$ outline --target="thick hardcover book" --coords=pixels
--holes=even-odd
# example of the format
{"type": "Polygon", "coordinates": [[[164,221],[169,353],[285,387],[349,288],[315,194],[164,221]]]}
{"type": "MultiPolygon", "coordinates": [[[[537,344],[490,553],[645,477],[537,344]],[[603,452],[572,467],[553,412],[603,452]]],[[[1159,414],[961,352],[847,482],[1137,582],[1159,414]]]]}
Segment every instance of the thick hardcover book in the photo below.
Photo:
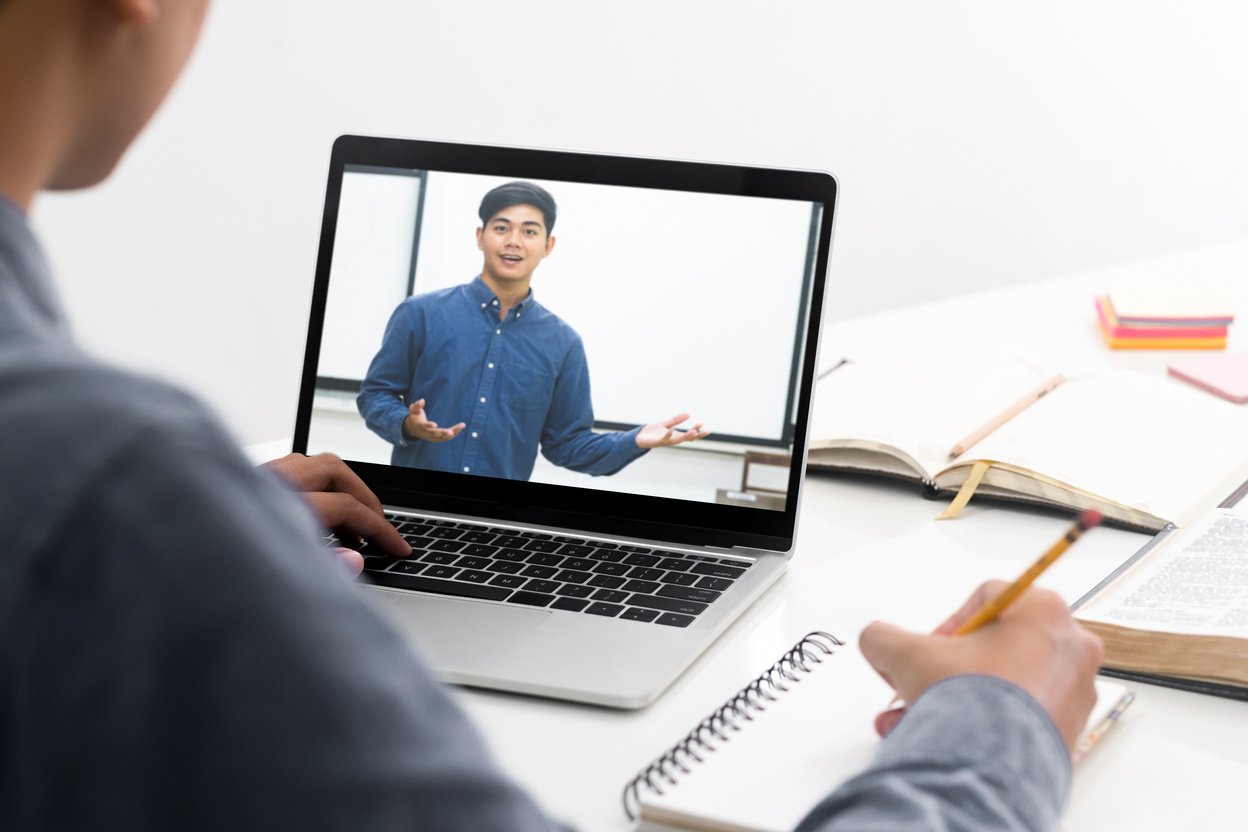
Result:
{"type": "Polygon", "coordinates": [[[1105,674],[1248,701],[1248,510],[1222,507],[1211,510],[1184,529],[1164,533],[1077,603],[1075,613],[1083,624],[1101,637],[1105,645],[1105,674]]]}

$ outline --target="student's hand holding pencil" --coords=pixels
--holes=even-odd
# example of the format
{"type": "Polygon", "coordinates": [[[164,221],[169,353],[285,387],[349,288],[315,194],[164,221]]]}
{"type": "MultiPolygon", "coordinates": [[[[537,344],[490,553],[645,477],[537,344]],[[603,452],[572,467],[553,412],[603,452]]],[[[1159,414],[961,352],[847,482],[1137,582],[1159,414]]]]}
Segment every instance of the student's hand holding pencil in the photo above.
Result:
{"type": "MultiPolygon", "coordinates": [[[[1073,749],[1096,699],[1093,682],[1103,654],[1100,640],[1075,622],[1065,602],[1054,592],[1032,588],[1024,591],[1010,607],[975,631],[955,637],[955,632],[1010,585],[998,580],[981,585],[965,604],[930,635],[915,634],[879,621],[865,628],[860,639],[861,652],[904,702],[915,702],[926,689],[948,677],[970,674],[991,675],[1013,683],[1031,695],[1050,715],[1069,748],[1073,749]]],[[[876,717],[876,730],[885,736],[905,714],[904,706],[884,711],[876,717]]]]}

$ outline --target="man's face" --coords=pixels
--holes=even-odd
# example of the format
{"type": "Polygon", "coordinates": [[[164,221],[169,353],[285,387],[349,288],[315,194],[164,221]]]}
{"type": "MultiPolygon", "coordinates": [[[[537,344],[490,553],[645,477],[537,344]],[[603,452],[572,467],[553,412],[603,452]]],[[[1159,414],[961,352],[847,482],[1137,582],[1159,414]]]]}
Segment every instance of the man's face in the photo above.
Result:
{"type": "Polygon", "coordinates": [[[502,209],[477,231],[478,247],[484,254],[483,274],[500,282],[527,281],[538,265],[553,249],[555,238],[548,235],[542,211],[533,205],[519,204],[502,209]]]}

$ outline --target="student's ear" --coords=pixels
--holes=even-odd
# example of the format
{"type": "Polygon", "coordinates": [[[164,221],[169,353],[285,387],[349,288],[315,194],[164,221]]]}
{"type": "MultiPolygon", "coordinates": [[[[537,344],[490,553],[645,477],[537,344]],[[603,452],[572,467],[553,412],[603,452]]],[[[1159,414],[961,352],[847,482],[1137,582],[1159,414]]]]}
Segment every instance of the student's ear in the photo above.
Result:
{"type": "Polygon", "coordinates": [[[133,24],[145,24],[150,22],[158,16],[160,11],[161,0],[96,0],[108,9],[112,13],[125,22],[133,24]]]}
{"type": "Polygon", "coordinates": [[[547,242],[545,248],[545,252],[543,256],[548,256],[551,252],[555,244],[556,239],[553,235],[548,237],[547,242]]]}
{"type": "Polygon", "coordinates": [[[482,239],[483,241],[483,227],[478,227],[476,230],[476,234],[477,246],[479,250],[483,250],[482,239]]]}

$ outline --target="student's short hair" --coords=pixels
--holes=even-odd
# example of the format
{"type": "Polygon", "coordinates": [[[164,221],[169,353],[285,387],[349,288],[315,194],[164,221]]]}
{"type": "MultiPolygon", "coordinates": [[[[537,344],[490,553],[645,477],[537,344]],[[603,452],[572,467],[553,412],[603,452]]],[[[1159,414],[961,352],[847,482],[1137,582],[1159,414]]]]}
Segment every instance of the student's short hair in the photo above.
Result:
{"type": "Polygon", "coordinates": [[[547,190],[531,182],[513,181],[493,188],[483,196],[479,209],[479,216],[483,225],[504,209],[516,205],[532,205],[543,212],[547,235],[552,233],[556,218],[557,208],[554,198],[547,190]]]}

